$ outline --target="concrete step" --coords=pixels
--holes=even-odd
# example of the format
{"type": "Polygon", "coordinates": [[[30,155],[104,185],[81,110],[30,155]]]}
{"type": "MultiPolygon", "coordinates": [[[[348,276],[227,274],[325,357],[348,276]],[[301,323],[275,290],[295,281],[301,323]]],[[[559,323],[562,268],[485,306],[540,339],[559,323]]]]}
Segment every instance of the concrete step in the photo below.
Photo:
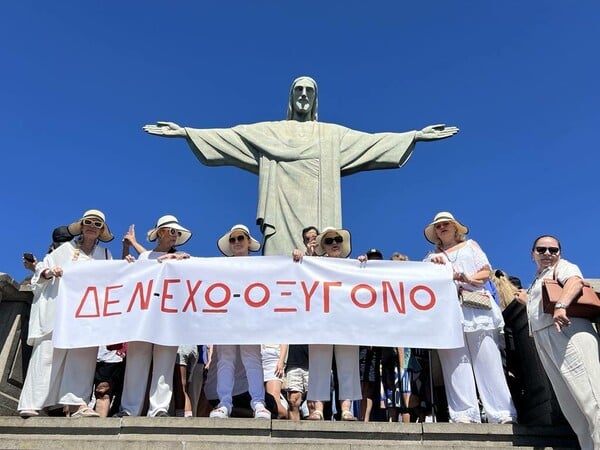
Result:
{"type": "Polygon", "coordinates": [[[0,449],[92,449],[97,450],[140,449],[250,449],[303,449],[321,447],[329,449],[350,450],[399,447],[424,449],[505,448],[509,447],[527,449],[554,448],[578,448],[576,439],[569,428],[550,426],[537,427],[518,425],[464,424],[435,423],[415,424],[384,423],[289,421],[279,420],[186,418],[158,418],[134,417],[101,419],[95,418],[67,418],[39,417],[27,419],[16,417],[0,417],[0,449]]]}

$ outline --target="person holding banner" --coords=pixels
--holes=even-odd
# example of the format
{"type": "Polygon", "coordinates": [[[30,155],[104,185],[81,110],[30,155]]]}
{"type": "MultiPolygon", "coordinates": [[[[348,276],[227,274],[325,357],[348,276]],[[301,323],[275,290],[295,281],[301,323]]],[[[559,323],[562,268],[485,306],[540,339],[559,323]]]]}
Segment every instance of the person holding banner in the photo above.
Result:
{"type": "Polygon", "coordinates": [[[27,340],[27,344],[33,347],[17,409],[21,417],[36,417],[44,407],[48,395],[53,353],[52,336],[54,317],[54,302],[46,294],[47,283],[39,278],[42,270],[48,267],[48,255],[61,245],[73,239],[66,226],[61,226],[54,229],[52,235],[52,243],[44,260],[39,266],[35,255],[32,261],[23,258],[24,266],[34,272],[31,280],[31,284],[34,296],[31,306],[27,340]]]}
{"type": "MultiPolygon", "coordinates": [[[[210,412],[209,417],[214,418],[229,418],[233,407],[233,392],[234,386],[236,354],[239,350],[248,383],[248,391],[251,397],[251,407],[254,412],[254,417],[258,419],[271,419],[271,413],[265,406],[265,395],[261,349],[261,345],[215,345],[213,350],[216,356],[217,378],[217,393],[220,403],[210,412]]],[[[251,236],[247,226],[239,224],[234,226],[219,239],[217,243],[218,248],[225,256],[232,257],[249,256],[250,252],[257,252],[260,248],[260,243],[251,236]]]]}
{"type": "Polygon", "coordinates": [[[464,239],[469,229],[455,219],[450,212],[440,212],[424,230],[425,238],[436,246],[424,260],[440,264],[452,264],[453,276],[458,289],[482,293],[490,298],[490,309],[478,309],[462,305],[465,346],[458,348],[438,350],[448,402],[450,421],[456,423],[481,423],[481,417],[477,395],[478,391],[489,423],[516,423],[516,411],[505,379],[499,348],[499,336],[504,324],[500,309],[484,286],[489,279],[492,270],[486,255],[475,241],[464,239]]]}
{"type": "MultiPolygon", "coordinates": [[[[341,400],[341,421],[357,421],[351,410],[353,400],[358,400],[362,398],[359,365],[359,347],[350,345],[309,344],[309,378],[307,399],[314,402],[314,411],[308,416],[308,420],[323,420],[324,402],[330,398],[331,365],[334,351],[339,381],[339,396],[341,400]]],[[[315,255],[336,258],[347,258],[351,252],[351,238],[348,230],[327,227],[316,237],[315,255]]],[[[293,261],[299,262],[302,258],[304,252],[297,249],[292,252],[293,261]]],[[[362,255],[358,258],[362,263],[367,260],[366,256],[362,255]]]]}
{"type": "MultiPolygon", "coordinates": [[[[107,248],[101,246],[98,242],[110,242],[114,237],[107,226],[104,213],[98,210],[88,210],[83,214],[82,218],[68,226],[69,233],[77,238],[59,247],[46,257],[39,268],[38,284],[44,285],[43,289],[49,304],[67,300],[59,297],[60,278],[64,273],[63,268],[69,265],[94,260],[111,260],[112,256],[107,248]]],[[[99,417],[98,413],[87,406],[91,398],[96,365],[96,359],[98,352],[98,346],[79,348],[54,348],[52,359],[52,368],[50,378],[50,387],[47,399],[47,405],[62,404],[68,417],[99,417]]],[[[53,324],[54,320],[49,320],[48,324],[53,324]]]]}
{"type": "MultiPolygon", "coordinates": [[[[127,358],[120,412],[116,416],[140,416],[143,408],[149,371],[152,362],[152,372],[149,390],[149,404],[147,415],[151,417],[168,417],[168,412],[173,392],[173,375],[178,346],[165,346],[149,342],[135,341],[128,344],[127,358]]],[[[147,237],[150,242],[157,242],[156,247],[151,251],[145,251],[139,255],[139,260],[156,260],[160,262],[166,259],[187,259],[191,256],[184,252],[177,252],[176,247],[184,244],[191,238],[192,234],[189,230],[180,225],[177,218],[171,215],[166,215],[159,218],[155,228],[149,231],[147,237]]],[[[128,255],[128,261],[133,258],[128,255]]]]}

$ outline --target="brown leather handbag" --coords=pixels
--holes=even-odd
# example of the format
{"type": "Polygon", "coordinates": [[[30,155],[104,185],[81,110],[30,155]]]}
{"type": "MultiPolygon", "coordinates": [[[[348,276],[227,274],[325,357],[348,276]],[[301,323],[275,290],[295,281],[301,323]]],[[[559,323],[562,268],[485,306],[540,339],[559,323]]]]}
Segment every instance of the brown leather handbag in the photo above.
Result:
{"type": "MultiPolygon", "coordinates": [[[[569,305],[566,311],[567,316],[574,317],[579,317],[586,318],[597,321],[600,319],[600,299],[590,284],[584,281],[582,290],[579,294],[569,305]]],[[[552,279],[544,279],[542,286],[542,294],[543,310],[545,313],[554,314],[554,304],[561,299],[563,285],[556,279],[556,267],[555,267],[552,279]]]]}

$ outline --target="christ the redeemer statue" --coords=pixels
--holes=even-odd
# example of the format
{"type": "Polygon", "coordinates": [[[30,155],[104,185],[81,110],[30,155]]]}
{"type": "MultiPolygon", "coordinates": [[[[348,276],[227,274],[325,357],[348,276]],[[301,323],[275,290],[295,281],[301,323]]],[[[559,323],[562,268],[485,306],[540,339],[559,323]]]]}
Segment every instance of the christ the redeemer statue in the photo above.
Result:
{"type": "Polygon", "coordinates": [[[299,77],[293,83],[290,90],[287,120],[241,125],[226,129],[198,129],[180,126],[171,122],[160,122],[142,127],[147,133],[161,136],[185,138],[194,153],[201,163],[209,166],[232,165],[259,175],[257,222],[264,236],[263,251],[264,255],[288,255],[294,248],[303,248],[301,229],[310,225],[323,229],[328,226],[342,227],[340,177],[367,170],[399,168],[404,165],[412,153],[416,142],[449,138],[458,132],[458,128],[435,124],[416,131],[400,133],[365,133],[334,124],[317,122],[318,94],[316,81],[309,77],[299,77]]]}

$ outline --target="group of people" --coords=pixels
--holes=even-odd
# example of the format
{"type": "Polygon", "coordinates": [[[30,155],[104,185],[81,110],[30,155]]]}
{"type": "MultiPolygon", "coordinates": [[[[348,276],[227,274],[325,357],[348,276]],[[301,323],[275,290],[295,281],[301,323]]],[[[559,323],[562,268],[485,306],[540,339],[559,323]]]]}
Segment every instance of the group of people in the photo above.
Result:
{"type": "MultiPolygon", "coordinates": [[[[339,399],[338,416],[343,421],[369,420],[375,378],[369,375],[379,370],[382,351],[398,370],[383,389],[409,395],[417,380],[409,368],[421,349],[382,349],[349,345],[312,344],[308,345],[265,344],[261,345],[166,346],[145,342],[132,342],[101,348],[56,349],[52,347],[55,302],[60,301],[59,280],[70,263],[112,259],[111,252],[103,244],[113,239],[104,214],[97,210],[89,210],[71,225],[55,230],[51,250],[42,261],[23,261],[34,272],[32,283],[34,294],[28,339],[33,351],[18,408],[23,417],[37,416],[43,409],[59,407],[68,417],[109,415],[106,400],[120,403],[113,406],[118,416],[168,416],[174,401],[177,415],[207,415],[214,418],[229,418],[243,393],[254,417],[324,420],[327,403],[332,400],[332,384],[339,399]],[[113,399],[119,372],[122,376],[122,395],[113,399]],[[201,396],[209,406],[198,408],[201,396]],[[360,409],[355,407],[357,400],[362,400],[360,409]]],[[[577,434],[583,449],[600,445],[600,363],[598,357],[598,337],[589,319],[569,317],[567,307],[579,294],[583,277],[577,266],[561,258],[562,251],[558,238],[544,235],[534,241],[531,254],[537,267],[536,278],[528,290],[490,284],[494,274],[488,258],[476,241],[467,238],[468,228],[448,212],[439,212],[424,230],[425,238],[434,246],[423,261],[450,265],[460,299],[474,293],[489,299],[489,308],[476,308],[464,302],[461,307],[464,345],[458,348],[438,350],[445,386],[450,422],[480,424],[482,404],[488,423],[516,423],[517,416],[504,373],[501,356],[503,320],[501,310],[494,298],[501,294],[503,305],[515,299],[527,305],[531,333],[542,362],[567,419],[577,434]],[[541,281],[553,277],[563,285],[563,297],[552,315],[543,313],[541,303],[541,281]]],[[[193,236],[173,215],[161,216],[146,236],[155,248],[148,250],[138,243],[132,227],[125,235],[123,257],[134,264],[136,258],[128,252],[132,246],[139,254],[136,260],[186,260],[190,255],[178,249],[193,236]]],[[[348,230],[329,227],[320,231],[310,226],[301,231],[305,249],[291,249],[293,262],[306,257],[348,258],[351,252],[351,236],[348,230]]],[[[218,249],[227,257],[248,256],[262,246],[241,223],[226,231],[217,241],[218,249]]],[[[383,259],[382,253],[374,249],[357,258],[362,264],[370,259],[383,259]]],[[[410,398],[393,405],[404,406],[403,413],[410,409],[410,398]]],[[[407,258],[395,253],[391,259],[401,261],[407,258]]]]}

